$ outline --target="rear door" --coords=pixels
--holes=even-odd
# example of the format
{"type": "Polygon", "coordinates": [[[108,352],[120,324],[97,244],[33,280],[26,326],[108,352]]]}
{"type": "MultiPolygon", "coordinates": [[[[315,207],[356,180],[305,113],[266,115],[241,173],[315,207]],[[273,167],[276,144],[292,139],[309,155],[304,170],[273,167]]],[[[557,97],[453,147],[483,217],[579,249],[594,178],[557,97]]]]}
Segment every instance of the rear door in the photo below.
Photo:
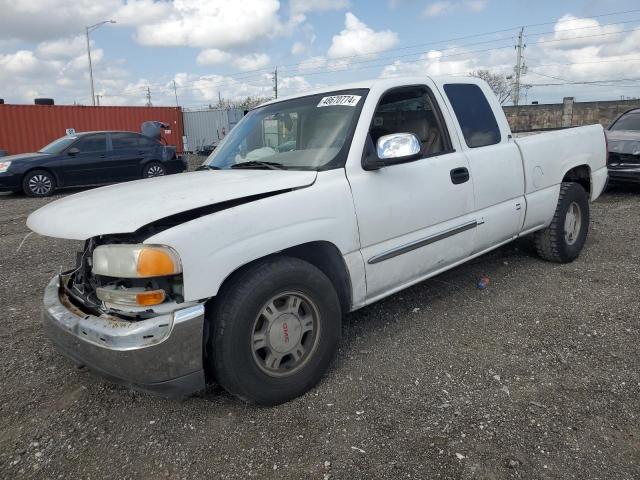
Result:
{"type": "Polygon", "coordinates": [[[111,138],[111,150],[109,154],[111,175],[114,181],[123,181],[136,179],[141,177],[142,166],[145,155],[148,149],[140,145],[138,134],[127,132],[115,132],[110,134],[111,138]]]}
{"type": "Polygon", "coordinates": [[[499,104],[487,85],[471,83],[444,83],[443,88],[445,100],[458,122],[457,127],[464,154],[468,160],[474,188],[475,205],[478,221],[478,228],[473,252],[479,252],[514,238],[520,231],[524,217],[525,208],[524,191],[524,172],[520,152],[512,138],[499,104]],[[493,113],[500,111],[500,117],[493,113]]]}
{"type": "Polygon", "coordinates": [[[108,175],[107,142],[107,136],[103,133],[83,135],[65,151],[66,158],[61,163],[60,173],[64,186],[87,185],[106,183],[110,181],[108,175]],[[68,154],[69,150],[75,148],[80,152],[73,154],[68,154]]]}

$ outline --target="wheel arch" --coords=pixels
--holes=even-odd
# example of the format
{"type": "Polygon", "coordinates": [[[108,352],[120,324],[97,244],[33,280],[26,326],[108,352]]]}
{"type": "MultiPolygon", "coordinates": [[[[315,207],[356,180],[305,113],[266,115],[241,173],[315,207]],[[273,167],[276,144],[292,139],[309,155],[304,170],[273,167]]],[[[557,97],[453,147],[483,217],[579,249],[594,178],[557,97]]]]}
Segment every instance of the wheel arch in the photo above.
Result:
{"type": "Polygon", "coordinates": [[[20,184],[21,190],[25,178],[29,174],[35,171],[44,171],[52,175],[55,181],[54,189],[63,186],[58,175],[55,170],[45,166],[34,166],[30,167],[22,173],[20,180],[20,184]]]}
{"type": "MultiPolygon", "coordinates": [[[[257,263],[272,258],[276,258],[280,256],[289,256],[303,260],[313,265],[325,274],[333,284],[338,295],[343,313],[350,312],[353,302],[353,296],[351,280],[348,268],[340,251],[336,245],[328,241],[313,241],[293,246],[277,252],[262,256],[240,266],[227,275],[219,286],[218,291],[222,290],[225,284],[229,282],[231,278],[257,263]]],[[[215,296],[211,299],[215,302],[215,296]]]]}
{"type": "Polygon", "coordinates": [[[591,197],[592,189],[592,183],[591,168],[585,164],[575,166],[568,170],[563,177],[562,182],[574,182],[580,184],[591,197]]]}

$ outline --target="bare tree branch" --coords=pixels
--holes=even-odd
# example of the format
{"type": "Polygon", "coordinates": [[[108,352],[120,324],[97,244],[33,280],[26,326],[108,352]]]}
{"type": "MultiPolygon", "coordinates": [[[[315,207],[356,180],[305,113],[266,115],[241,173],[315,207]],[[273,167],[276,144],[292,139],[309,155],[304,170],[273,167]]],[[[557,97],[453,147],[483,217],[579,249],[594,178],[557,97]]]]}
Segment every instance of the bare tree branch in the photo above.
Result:
{"type": "Polygon", "coordinates": [[[505,74],[496,74],[492,73],[488,70],[478,70],[470,73],[470,75],[481,79],[487,82],[492,90],[498,98],[500,104],[502,105],[511,97],[512,89],[512,81],[511,83],[505,74]]]}

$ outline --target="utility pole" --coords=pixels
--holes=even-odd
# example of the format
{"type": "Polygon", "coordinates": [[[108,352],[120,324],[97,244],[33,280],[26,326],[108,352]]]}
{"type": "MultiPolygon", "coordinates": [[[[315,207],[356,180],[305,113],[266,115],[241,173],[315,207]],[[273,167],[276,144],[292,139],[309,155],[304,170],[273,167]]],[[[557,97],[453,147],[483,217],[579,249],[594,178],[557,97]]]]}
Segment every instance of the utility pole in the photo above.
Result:
{"type": "Polygon", "coordinates": [[[86,39],[88,58],[90,86],[91,90],[91,97],[92,105],[95,106],[96,102],[94,88],[93,74],[92,69],[92,63],[90,50],[89,27],[85,27],[86,39]]]}
{"type": "Polygon", "coordinates": [[[97,106],[100,106],[100,98],[104,96],[105,95],[100,95],[99,94],[95,95],[95,97],[97,102],[97,106]]]}
{"type": "Polygon", "coordinates": [[[177,89],[175,80],[173,80],[173,86],[175,97],[176,103],[176,107],[179,107],[179,105],[177,93],[177,89]]]}
{"type": "Polygon", "coordinates": [[[275,97],[277,100],[278,96],[278,74],[277,65],[274,72],[274,91],[275,97]]]}
{"type": "Polygon", "coordinates": [[[105,24],[109,23],[113,24],[117,23],[113,20],[107,20],[95,24],[90,26],[85,26],[85,30],[87,50],[88,58],[89,70],[89,74],[91,93],[91,97],[92,105],[96,107],[96,100],[94,88],[94,84],[92,66],[92,62],[90,48],[90,41],[89,34],[94,30],[100,27],[105,24]]]}
{"type": "Polygon", "coordinates": [[[218,95],[219,101],[218,106],[219,108],[223,108],[222,100],[221,96],[221,92],[219,91],[218,90],[218,95]]]}
{"type": "Polygon", "coordinates": [[[149,107],[151,107],[152,106],[151,97],[150,87],[147,87],[147,95],[146,93],[147,102],[146,106],[149,107]]]}
{"type": "Polygon", "coordinates": [[[515,48],[517,52],[517,60],[515,68],[515,81],[512,98],[514,106],[519,106],[521,84],[521,76],[526,74],[526,66],[524,60],[524,49],[527,46],[523,44],[524,28],[523,26],[519,32],[518,39],[518,43],[515,48]]]}

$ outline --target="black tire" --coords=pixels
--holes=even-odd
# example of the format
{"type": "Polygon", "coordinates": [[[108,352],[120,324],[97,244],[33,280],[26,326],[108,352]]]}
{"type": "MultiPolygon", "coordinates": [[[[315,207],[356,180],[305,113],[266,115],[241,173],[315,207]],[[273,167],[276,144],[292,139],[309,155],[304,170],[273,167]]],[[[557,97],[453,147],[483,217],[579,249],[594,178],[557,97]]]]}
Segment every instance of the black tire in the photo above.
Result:
{"type": "Polygon", "coordinates": [[[167,169],[162,163],[158,162],[149,162],[143,169],[143,173],[142,178],[150,178],[167,175],[167,169]]]}
{"type": "MultiPolygon", "coordinates": [[[[338,296],[332,283],[318,268],[300,259],[289,257],[276,257],[258,263],[242,270],[231,278],[222,288],[215,300],[214,307],[207,311],[208,319],[213,327],[207,348],[207,360],[217,382],[229,392],[247,402],[268,406],[283,403],[303,394],[315,386],[328,369],[337,349],[341,334],[341,309],[338,296]],[[256,326],[261,321],[265,323],[264,332],[265,351],[271,348],[271,339],[281,335],[280,326],[284,326],[285,336],[287,331],[286,320],[268,322],[262,315],[271,299],[287,294],[299,295],[308,299],[317,314],[316,330],[308,333],[313,333],[313,344],[289,372],[281,363],[282,375],[266,372],[266,365],[255,346],[256,326]]],[[[290,321],[292,335],[307,339],[307,333],[301,335],[294,333],[294,321],[290,321]]],[[[286,315],[279,312],[272,317],[282,319],[286,315]]],[[[296,359],[291,355],[291,363],[296,359]]],[[[285,342],[290,341],[287,334],[285,342]]]]}
{"type": "Polygon", "coordinates": [[[561,183],[559,199],[554,216],[550,225],[545,229],[535,233],[535,244],[538,255],[545,260],[560,263],[569,263],[576,259],[582,250],[588,234],[590,214],[588,194],[580,184],[569,182],[561,183]],[[572,235],[566,231],[565,224],[569,210],[573,210],[571,215],[575,217],[575,210],[576,206],[580,215],[580,224],[576,234],[572,235]]]}
{"type": "Polygon", "coordinates": [[[27,173],[22,180],[22,189],[25,194],[30,197],[46,197],[52,195],[56,187],[55,177],[50,172],[43,170],[34,170],[27,173]]]}

